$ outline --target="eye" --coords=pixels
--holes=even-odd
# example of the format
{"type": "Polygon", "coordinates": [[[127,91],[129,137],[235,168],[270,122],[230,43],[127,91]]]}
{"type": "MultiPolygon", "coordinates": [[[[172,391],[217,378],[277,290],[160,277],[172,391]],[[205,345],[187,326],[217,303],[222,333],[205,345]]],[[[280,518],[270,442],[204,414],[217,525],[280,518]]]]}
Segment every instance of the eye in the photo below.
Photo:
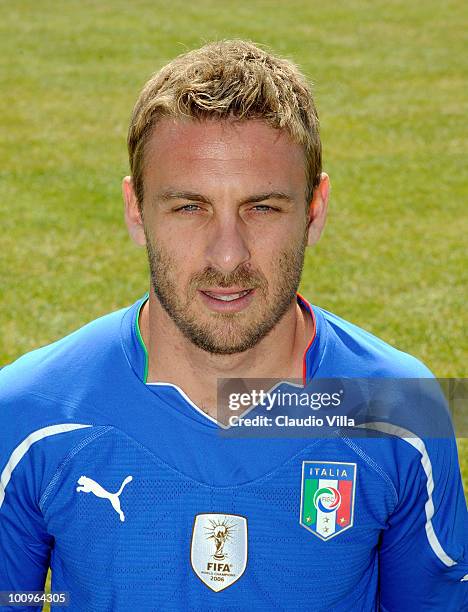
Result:
{"type": "Polygon", "coordinates": [[[259,204],[254,206],[251,210],[255,212],[264,213],[268,213],[277,211],[279,209],[266,205],[259,204]]]}
{"type": "Polygon", "coordinates": [[[189,213],[187,214],[198,212],[196,211],[202,210],[201,207],[195,204],[187,204],[182,206],[175,209],[175,212],[189,213]]]}

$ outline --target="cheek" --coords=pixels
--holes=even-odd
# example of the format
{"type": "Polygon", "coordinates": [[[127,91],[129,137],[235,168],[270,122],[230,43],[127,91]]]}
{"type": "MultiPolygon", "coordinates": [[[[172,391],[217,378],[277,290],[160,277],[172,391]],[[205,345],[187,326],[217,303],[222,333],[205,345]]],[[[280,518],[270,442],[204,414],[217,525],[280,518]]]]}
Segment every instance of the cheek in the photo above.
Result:
{"type": "Polygon", "coordinates": [[[178,238],[167,243],[167,239],[163,244],[160,243],[161,262],[163,269],[163,273],[170,277],[173,286],[177,287],[181,290],[187,287],[190,283],[193,276],[203,270],[202,259],[196,252],[194,248],[193,241],[183,240],[178,238]]]}
{"type": "Polygon", "coordinates": [[[265,232],[259,232],[252,242],[252,261],[265,270],[277,268],[281,259],[287,254],[302,250],[307,234],[307,225],[305,220],[297,222],[293,229],[290,225],[276,228],[275,231],[265,232]]]}

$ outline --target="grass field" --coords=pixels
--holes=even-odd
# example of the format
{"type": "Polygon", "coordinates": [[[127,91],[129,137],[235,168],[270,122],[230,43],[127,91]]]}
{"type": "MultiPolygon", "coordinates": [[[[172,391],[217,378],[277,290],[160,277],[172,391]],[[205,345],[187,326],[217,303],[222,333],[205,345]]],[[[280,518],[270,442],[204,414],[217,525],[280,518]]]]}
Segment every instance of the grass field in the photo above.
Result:
{"type": "MultiPolygon", "coordinates": [[[[460,0],[414,2],[391,0],[325,2],[294,0],[287,3],[253,0],[247,3],[134,1],[95,2],[71,0],[66,3],[19,0],[3,8],[0,26],[0,127],[3,137],[0,152],[1,202],[0,299],[0,364],[7,363],[22,353],[54,340],[99,315],[131,303],[147,289],[145,254],[132,248],[123,225],[120,180],[127,171],[125,140],[129,115],[139,89],[151,73],[176,54],[216,38],[244,37],[266,44],[298,62],[314,82],[324,145],[324,168],[330,173],[333,188],[329,224],[320,245],[307,256],[302,291],[310,300],[367,329],[396,346],[419,357],[440,377],[466,377],[466,257],[463,244],[468,228],[466,209],[466,99],[463,88],[468,67],[464,39],[467,5],[460,0]]],[[[465,487],[468,475],[468,447],[464,441],[460,446],[465,487]]]]}

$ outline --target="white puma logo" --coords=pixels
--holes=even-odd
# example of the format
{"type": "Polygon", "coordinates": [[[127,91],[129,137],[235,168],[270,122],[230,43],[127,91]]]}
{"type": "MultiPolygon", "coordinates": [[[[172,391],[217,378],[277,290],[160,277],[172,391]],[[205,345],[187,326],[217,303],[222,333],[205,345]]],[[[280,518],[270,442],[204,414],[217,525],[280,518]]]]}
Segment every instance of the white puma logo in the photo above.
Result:
{"type": "Polygon", "coordinates": [[[107,491],[99,484],[97,482],[86,476],[81,476],[77,482],[80,486],[75,488],[77,492],[83,492],[87,493],[91,492],[98,497],[103,498],[107,498],[111,502],[112,506],[119,515],[121,522],[125,521],[125,516],[121,509],[119,497],[126,485],[133,480],[133,476],[127,476],[123,481],[119,489],[116,493],[111,493],[107,491]]]}

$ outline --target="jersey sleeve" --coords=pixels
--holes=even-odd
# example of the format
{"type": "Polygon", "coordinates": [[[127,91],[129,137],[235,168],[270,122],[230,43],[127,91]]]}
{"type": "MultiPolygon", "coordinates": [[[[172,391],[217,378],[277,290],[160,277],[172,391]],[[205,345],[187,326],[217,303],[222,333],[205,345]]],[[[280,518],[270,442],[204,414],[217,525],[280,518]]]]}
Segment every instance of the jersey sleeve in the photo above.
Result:
{"type": "MultiPolygon", "coordinates": [[[[39,466],[33,464],[33,453],[26,453],[19,463],[12,470],[15,460],[14,452],[7,457],[3,451],[0,461],[1,480],[0,485],[0,591],[25,591],[44,590],[53,539],[47,532],[42,514],[38,505],[36,497],[37,470],[39,466]]],[[[0,606],[0,610],[39,610],[41,607],[28,607],[24,608],[0,606]]],[[[4,451],[6,445],[0,445],[4,451]]]]}
{"type": "MultiPolygon", "coordinates": [[[[20,591],[43,590],[45,584],[53,538],[48,534],[39,504],[45,473],[45,456],[38,452],[38,436],[44,415],[44,406],[33,404],[25,393],[16,393],[17,379],[10,374],[12,367],[8,366],[0,372],[0,591],[20,591]]],[[[11,609],[0,605],[0,610],[11,609]]],[[[24,609],[40,609],[28,607],[24,609]]]]}
{"type": "Polygon", "coordinates": [[[399,465],[399,500],[382,534],[379,551],[380,610],[384,612],[398,612],[408,610],[458,612],[468,609],[467,516],[466,504],[460,474],[455,438],[423,440],[415,437],[406,437],[404,432],[396,432],[411,459],[404,465],[399,465]]]}

